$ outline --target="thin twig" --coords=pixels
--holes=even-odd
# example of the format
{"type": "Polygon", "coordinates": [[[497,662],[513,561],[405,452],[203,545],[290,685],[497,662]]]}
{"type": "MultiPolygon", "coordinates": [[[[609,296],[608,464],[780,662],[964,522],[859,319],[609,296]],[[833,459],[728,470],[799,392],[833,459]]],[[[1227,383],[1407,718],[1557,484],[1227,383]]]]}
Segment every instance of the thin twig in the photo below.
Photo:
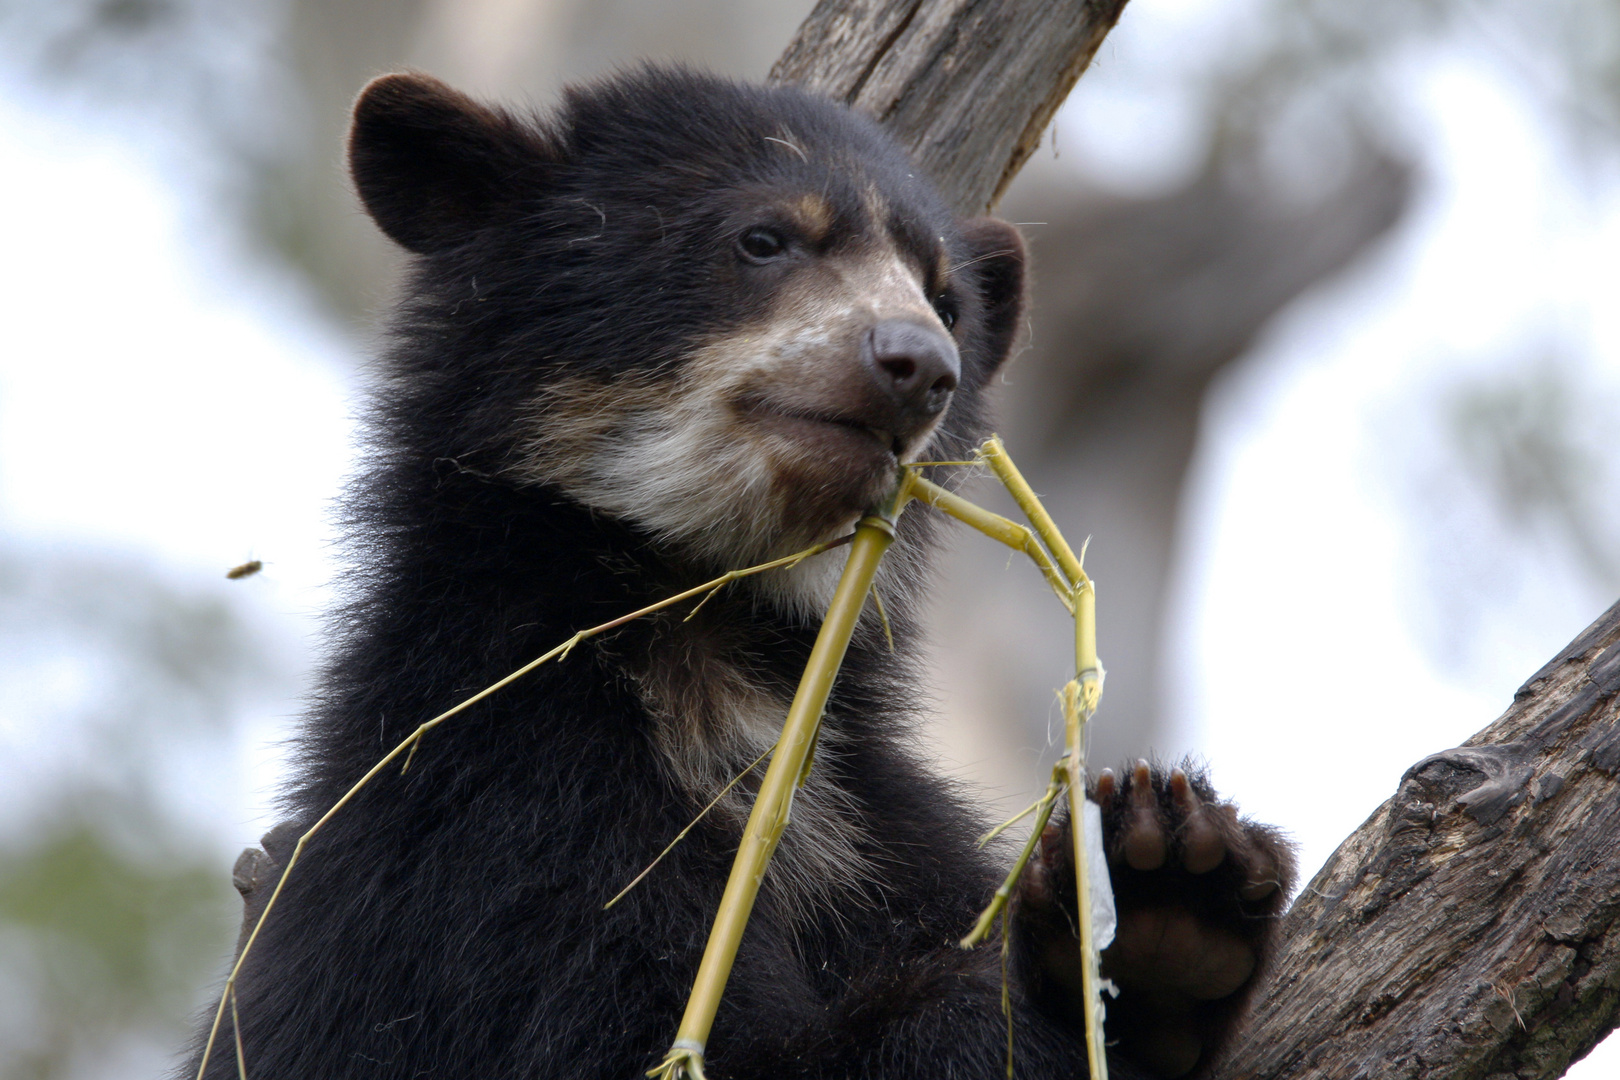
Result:
{"type": "Polygon", "coordinates": [[[1025,808],[995,827],[988,831],[978,838],[976,845],[981,850],[1004,831],[1024,818],[1037,811],[1046,797],[1042,796],[1025,808]]]}
{"type": "Polygon", "coordinates": [[[1013,891],[1022,875],[1050,818],[1056,801],[1067,783],[1066,765],[1061,761],[1054,769],[1047,790],[1031,809],[1035,816],[1030,833],[1011,869],[993,895],[991,901],[981,913],[972,930],[960,940],[959,945],[964,949],[973,949],[987,939],[996,918],[1006,909],[1013,891]]]}
{"type": "Polygon", "coordinates": [[[891,626],[878,589],[874,583],[869,590],[884,633],[889,653],[893,654],[895,650],[895,644],[891,626]]]}
{"type": "Polygon", "coordinates": [[[853,541],[854,532],[793,554],[724,575],[594,627],[579,632],[503,678],[467,698],[419,726],[375,764],[299,838],[271,894],[228,975],[202,1055],[197,1074],[198,1080],[204,1076],[228,1004],[234,1000],[236,982],[292,871],[310,839],[340,811],[382,770],[407,750],[413,750],[428,731],[553,659],[565,659],[580,642],[703,594],[739,578],[794,565],[810,557],[853,541]]]}
{"type": "Polygon", "coordinates": [[[238,1009],[236,992],[233,985],[231,992],[231,1007],[234,1037],[239,1080],[247,1080],[245,1058],[238,1009]]]}
{"type": "Polygon", "coordinates": [[[752,771],[777,747],[773,744],[727,783],[721,790],[675,837],[660,853],[657,857],[618,893],[603,905],[603,911],[611,908],[647,876],[669,852],[673,850],[685,837],[718,803],[739,782],[752,771]]]}

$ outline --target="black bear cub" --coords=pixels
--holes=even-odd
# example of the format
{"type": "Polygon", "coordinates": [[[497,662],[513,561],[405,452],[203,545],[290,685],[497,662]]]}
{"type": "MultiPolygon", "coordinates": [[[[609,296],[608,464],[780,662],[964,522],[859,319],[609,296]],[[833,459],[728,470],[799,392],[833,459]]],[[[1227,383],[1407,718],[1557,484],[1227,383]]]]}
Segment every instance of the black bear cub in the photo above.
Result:
{"type": "MultiPolygon", "coordinates": [[[[369,469],[351,496],[353,598],[336,619],[337,648],[305,725],[286,806],[301,833],[413,727],[582,629],[736,568],[840,536],[895,483],[897,462],[964,458],[985,432],[985,388],[1008,355],[1022,320],[1024,247],[1012,226],[989,219],[956,221],[900,151],[870,121],[806,94],[650,68],[569,92],[555,116],[532,120],[480,104],[423,75],[389,75],[369,85],[356,106],[349,160],[365,209],[415,259],[374,393],[369,469]]],[[[733,585],[704,605],[632,622],[513,684],[428,735],[408,767],[381,774],[310,842],[243,970],[237,1001],[246,1070],[256,1080],[388,1077],[632,1079],[659,1061],[672,1040],[761,769],[750,773],[624,901],[603,908],[717,793],[773,743],[843,559],[840,551],[733,585]]],[[[957,948],[1005,868],[973,843],[984,823],[910,747],[919,702],[917,605],[936,522],[922,507],[906,515],[879,581],[895,647],[874,615],[860,627],[827,712],[819,753],[750,923],[705,1055],[711,1078],[995,1077],[1006,1067],[999,947],[957,948]]],[[[1182,1076],[1209,1059],[1260,968],[1293,871],[1285,844],[1220,801],[1201,777],[1140,765],[1098,780],[1122,925],[1104,967],[1122,992],[1107,1008],[1116,1077],[1182,1076]]],[[[1069,845],[1054,825],[1015,905],[1011,973],[1016,1066],[1022,1077],[1083,1077],[1069,845]]],[[[229,1012],[205,1075],[237,1075],[229,1012]]]]}

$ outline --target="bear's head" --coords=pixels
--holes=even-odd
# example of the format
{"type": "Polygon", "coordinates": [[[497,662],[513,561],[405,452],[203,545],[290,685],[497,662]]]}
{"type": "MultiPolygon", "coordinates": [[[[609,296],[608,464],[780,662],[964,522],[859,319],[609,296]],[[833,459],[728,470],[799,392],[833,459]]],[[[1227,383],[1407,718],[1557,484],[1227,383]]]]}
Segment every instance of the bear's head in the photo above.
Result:
{"type": "Polygon", "coordinates": [[[989,218],[958,222],[894,143],[869,119],[796,90],[750,87],[681,70],[647,68],[569,92],[555,116],[527,119],[480,104],[425,75],[389,75],[371,82],[356,104],[349,159],[360,197],[382,230],[417,257],[393,355],[395,383],[424,453],[514,485],[542,485],[688,555],[731,568],[841,534],[891,490],[898,462],[961,456],[980,435],[982,387],[1009,355],[1021,321],[1024,251],[1015,228],[989,218]]]}

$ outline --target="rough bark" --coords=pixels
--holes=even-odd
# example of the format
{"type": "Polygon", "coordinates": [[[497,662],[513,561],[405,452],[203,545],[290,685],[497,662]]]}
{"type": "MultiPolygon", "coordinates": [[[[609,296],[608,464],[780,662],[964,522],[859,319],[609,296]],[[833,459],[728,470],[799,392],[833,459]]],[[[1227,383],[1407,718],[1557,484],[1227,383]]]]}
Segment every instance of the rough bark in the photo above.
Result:
{"type": "Polygon", "coordinates": [[[903,143],[959,214],[978,215],[993,207],[1038,143],[1052,117],[1119,16],[1126,0],[821,0],[770,73],[771,81],[799,85],[873,115],[903,143]]]}
{"type": "MultiPolygon", "coordinates": [[[[1463,745],[1413,764],[1396,792],[1330,859],[1286,916],[1286,946],[1249,1021],[1212,1077],[1219,1079],[1536,1080],[1558,1076],[1620,1021],[1620,637],[1620,602],[1519,689],[1505,714],[1463,745]]],[[[1376,682],[1361,685],[1375,709],[1376,682]]]]}

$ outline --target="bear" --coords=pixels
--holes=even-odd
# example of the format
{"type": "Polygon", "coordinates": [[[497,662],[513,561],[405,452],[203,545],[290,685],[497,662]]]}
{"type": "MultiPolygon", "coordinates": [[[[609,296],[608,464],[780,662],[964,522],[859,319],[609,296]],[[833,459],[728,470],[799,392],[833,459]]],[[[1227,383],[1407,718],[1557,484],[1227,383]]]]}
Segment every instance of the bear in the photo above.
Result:
{"type": "MultiPolygon", "coordinates": [[[[989,218],[957,220],[894,142],[871,120],[795,89],[755,87],[677,68],[647,66],[568,90],[552,115],[523,115],[478,102],[421,73],[379,77],[357,99],[348,150],[361,204],[411,261],[371,394],[366,464],[345,505],[353,573],[331,627],[332,651],[296,742],[285,825],[270,836],[249,901],[250,924],[299,836],[416,726],[572,635],[726,572],[841,537],[892,490],[903,463],[964,460],[988,431],[989,384],[1014,350],[1024,316],[1025,247],[1015,227],[989,218]]],[[[592,638],[429,733],[404,766],[382,770],[308,842],[239,974],[234,1013],[251,1077],[633,1077],[657,1065],[672,1041],[750,803],[843,561],[836,549],[592,638]],[[623,900],[607,905],[711,801],[714,807],[623,900]]],[[[711,1078],[994,1076],[1012,1055],[1022,1077],[1086,1077],[1069,825],[1062,815],[1045,831],[1012,904],[1008,949],[957,945],[1006,872],[1006,852],[977,846],[983,816],[911,744],[922,710],[920,613],[940,522],[923,507],[903,516],[876,585],[887,617],[863,616],[827,707],[816,757],[743,939],[704,1057],[711,1078]]],[[[1117,1078],[1185,1076],[1210,1059],[1263,970],[1294,871],[1282,834],[1239,817],[1196,769],[1140,762],[1093,780],[1120,915],[1116,942],[1104,953],[1111,1069],[1117,1078]]],[[[216,1080],[238,1075],[231,1012],[203,1069],[201,1033],[188,1068],[216,1080]]]]}

